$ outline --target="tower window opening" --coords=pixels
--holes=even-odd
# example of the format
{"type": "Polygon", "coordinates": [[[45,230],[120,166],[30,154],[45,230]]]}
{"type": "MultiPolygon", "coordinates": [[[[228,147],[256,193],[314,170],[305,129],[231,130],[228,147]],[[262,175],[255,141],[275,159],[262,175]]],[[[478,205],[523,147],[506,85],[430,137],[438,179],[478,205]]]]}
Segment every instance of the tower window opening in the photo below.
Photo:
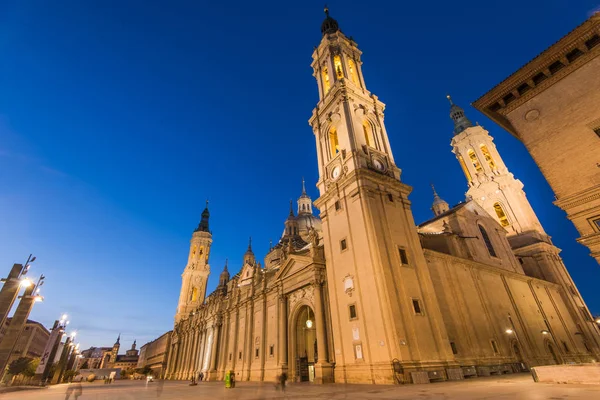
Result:
{"type": "Polygon", "coordinates": [[[341,58],[339,55],[335,55],[337,56],[334,56],[334,66],[336,73],[337,79],[340,79],[344,77],[342,69],[342,65],[341,58]]]}
{"type": "Polygon", "coordinates": [[[495,203],[493,206],[499,220],[500,224],[504,227],[508,226],[509,222],[507,217],[500,203],[495,203]]]}
{"type": "Polygon", "coordinates": [[[596,128],[595,127],[594,131],[599,138],[600,138],[600,127],[596,128]]]}
{"type": "Polygon", "coordinates": [[[198,288],[194,286],[191,292],[190,300],[193,302],[197,301],[198,299],[198,288]]]}
{"type": "Polygon", "coordinates": [[[394,199],[392,194],[388,193],[387,195],[388,199],[390,202],[394,202],[394,199]]]}
{"type": "Polygon", "coordinates": [[[348,68],[350,75],[350,77],[353,83],[359,86],[360,85],[356,68],[354,61],[352,59],[348,59],[348,68]]]}
{"type": "Polygon", "coordinates": [[[458,354],[457,348],[455,342],[450,342],[451,350],[452,348],[452,353],[456,355],[457,354],[458,354]]]}
{"type": "Polygon", "coordinates": [[[495,170],[496,168],[496,166],[490,153],[487,147],[487,146],[482,144],[480,147],[481,150],[483,155],[491,170],[495,170]]]}
{"type": "Polygon", "coordinates": [[[269,350],[269,356],[272,357],[273,357],[274,353],[274,345],[270,345],[269,350]]]}
{"type": "Polygon", "coordinates": [[[350,320],[358,319],[357,318],[356,305],[352,304],[353,305],[349,305],[349,314],[350,320]]]}
{"type": "Polygon", "coordinates": [[[462,156],[460,154],[458,157],[459,162],[464,173],[468,181],[471,182],[472,180],[471,174],[470,173],[462,156]]]}
{"type": "Polygon", "coordinates": [[[339,144],[337,132],[335,128],[331,128],[329,135],[331,151],[331,156],[333,157],[339,153],[339,144]]]}
{"type": "Polygon", "coordinates": [[[481,234],[490,256],[495,257],[497,257],[495,250],[493,246],[486,230],[480,225],[478,225],[481,234]]]}
{"type": "Polygon", "coordinates": [[[495,340],[491,340],[491,343],[494,353],[497,354],[499,353],[496,341],[495,340]]]}
{"type": "Polygon", "coordinates": [[[255,351],[255,357],[258,358],[259,356],[259,348],[256,348],[255,351]]]}
{"type": "Polygon", "coordinates": [[[341,205],[339,201],[335,201],[334,206],[335,210],[338,211],[341,209],[341,205]]]}
{"type": "Polygon", "coordinates": [[[347,244],[346,239],[342,239],[340,242],[340,247],[342,251],[346,250],[347,248],[347,244]]]}
{"type": "Polygon", "coordinates": [[[375,147],[375,146],[372,129],[368,121],[366,119],[363,123],[363,131],[366,144],[371,147],[375,147]]]}
{"type": "Polygon", "coordinates": [[[238,357],[239,360],[243,359],[242,358],[242,353],[240,350],[238,357]]]}
{"type": "Polygon", "coordinates": [[[483,169],[474,151],[475,150],[470,149],[468,152],[468,155],[477,173],[478,172],[482,172],[484,170],[483,169]]]}
{"type": "Polygon", "coordinates": [[[568,346],[566,342],[564,341],[562,341],[563,346],[566,353],[569,353],[570,351],[568,346]]]}
{"type": "Polygon", "coordinates": [[[329,92],[330,88],[330,81],[327,67],[323,67],[322,70],[322,77],[324,92],[325,95],[329,92]]]}
{"type": "Polygon", "coordinates": [[[407,265],[409,264],[406,250],[402,248],[399,248],[399,254],[402,266],[403,265],[407,265]]]}
{"type": "Polygon", "coordinates": [[[412,301],[413,309],[416,315],[423,315],[421,304],[419,299],[412,299],[412,301]]]}

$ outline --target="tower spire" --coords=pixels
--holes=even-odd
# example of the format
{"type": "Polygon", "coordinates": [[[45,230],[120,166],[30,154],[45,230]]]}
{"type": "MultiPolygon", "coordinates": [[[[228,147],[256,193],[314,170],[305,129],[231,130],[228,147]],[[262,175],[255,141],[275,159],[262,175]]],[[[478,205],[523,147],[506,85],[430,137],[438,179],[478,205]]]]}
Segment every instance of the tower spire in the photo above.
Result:
{"type": "Polygon", "coordinates": [[[294,201],[290,200],[290,208],[289,217],[295,217],[293,209],[293,202],[294,201]]]}
{"type": "Polygon", "coordinates": [[[249,238],[249,242],[247,251],[250,252],[252,252],[252,238],[251,235],[249,238]]]}
{"type": "Polygon", "coordinates": [[[449,209],[449,204],[440,197],[437,192],[435,188],[433,183],[431,183],[431,187],[433,191],[434,199],[431,210],[433,211],[435,216],[438,216],[448,211],[449,209]]]}
{"type": "Polygon", "coordinates": [[[305,182],[305,180],[303,176],[302,178],[302,195],[306,195],[305,182]]]}
{"type": "Polygon", "coordinates": [[[465,116],[464,109],[454,103],[450,95],[446,96],[449,101],[451,106],[450,109],[450,117],[454,123],[454,134],[456,135],[462,132],[468,128],[473,126],[472,122],[465,116]]]}
{"type": "Polygon", "coordinates": [[[208,209],[208,205],[209,201],[207,199],[206,201],[206,205],[204,210],[201,215],[201,220],[196,230],[194,231],[198,232],[200,231],[205,232],[209,232],[209,221],[210,213],[208,209]]]}

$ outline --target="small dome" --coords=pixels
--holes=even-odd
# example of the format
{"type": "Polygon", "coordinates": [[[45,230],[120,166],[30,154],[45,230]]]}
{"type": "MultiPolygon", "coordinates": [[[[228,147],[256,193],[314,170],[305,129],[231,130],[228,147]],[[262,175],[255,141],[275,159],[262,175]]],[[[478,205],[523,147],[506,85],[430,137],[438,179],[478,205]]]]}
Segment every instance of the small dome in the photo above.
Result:
{"type": "Polygon", "coordinates": [[[319,232],[323,231],[322,230],[321,220],[317,216],[310,214],[301,214],[296,218],[298,225],[299,232],[301,235],[308,234],[309,230],[311,227],[319,232]]]}
{"type": "Polygon", "coordinates": [[[327,34],[331,34],[336,32],[339,31],[339,26],[336,20],[329,16],[329,12],[328,8],[325,8],[326,19],[323,22],[321,26],[321,31],[324,37],[327,34]]]}

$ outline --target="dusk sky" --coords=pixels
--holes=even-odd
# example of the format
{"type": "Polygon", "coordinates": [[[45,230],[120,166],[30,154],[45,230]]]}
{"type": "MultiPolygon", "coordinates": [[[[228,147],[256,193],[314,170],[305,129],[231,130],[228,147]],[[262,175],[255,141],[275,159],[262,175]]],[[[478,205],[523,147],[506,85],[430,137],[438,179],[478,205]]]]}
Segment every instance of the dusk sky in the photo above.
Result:
{"type": "MultiPolygon", "coordinates": [[[[197,227],[206,199],[210,199],[210,225],[213,235],[208,293],[215,288],[227,257],[231,273],[238,272],[251,235],[256,256],[262,260],[271,240],[279,240],[290,202],[300,196],[302,176],[313,200],[317,199],[317,165],[314,136],[307,122],[319,97],[310,66],[312,50],[320,41],[324,1],[31,1],[5,0],[0,3],[0,269],[3,278],[14,263],[24,263],[30,252],[38,258],[30,269],[32,278],[45,274],[44,302],[35,304],[31,317],[48,326],[63,313],[67,313],[83,347],[112,345],[121,332],[122,353],[137,338],[138,347],[171,329],[192,232],[197,227]]],[[[403,182],[415,187],[410,197],[416,222],[432,218],[430,182],[451,205],[463,200],[468,185],[450,148],[453,126],[448,114],[447,92],[476,121],[490,131],[509,170],[524,183],[526,193],[543,226],[552,237],[593,314],[600,314],[600,267],[575,240],[579,235],[560,209],[553,205],[554,195],[522,143],[468,105],[589,17],[600,0],[421,1],[329,1],[329,9],[343,32],[355,39],[363,53],[363,71],[368,89],[386,103],[386,127],[403,182]]]]}

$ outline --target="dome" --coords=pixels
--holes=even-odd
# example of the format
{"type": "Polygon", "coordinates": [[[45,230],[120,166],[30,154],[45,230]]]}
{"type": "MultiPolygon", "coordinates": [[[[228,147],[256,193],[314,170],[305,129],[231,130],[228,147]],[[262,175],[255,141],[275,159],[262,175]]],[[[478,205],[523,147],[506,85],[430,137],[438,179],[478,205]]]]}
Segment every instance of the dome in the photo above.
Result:
{"type": "Polygon", "coordinates": [[[321,31],[323,35],[330,34],[337,32],[339,30],[339,26],[336,20],[329,16],[329,12],[328,8],[325,8],[326,19],[323,22],[321,26],[321,31]]]}
{"type": "Polygon", "coordinates": [[[317,216],[310,214],[301,214],[296,217],[296,222],[297,220],[299,232],[302,236],[307,235],[311,227],[313,228],[318,232],[322,232],[321,220],[317,216]]]}

